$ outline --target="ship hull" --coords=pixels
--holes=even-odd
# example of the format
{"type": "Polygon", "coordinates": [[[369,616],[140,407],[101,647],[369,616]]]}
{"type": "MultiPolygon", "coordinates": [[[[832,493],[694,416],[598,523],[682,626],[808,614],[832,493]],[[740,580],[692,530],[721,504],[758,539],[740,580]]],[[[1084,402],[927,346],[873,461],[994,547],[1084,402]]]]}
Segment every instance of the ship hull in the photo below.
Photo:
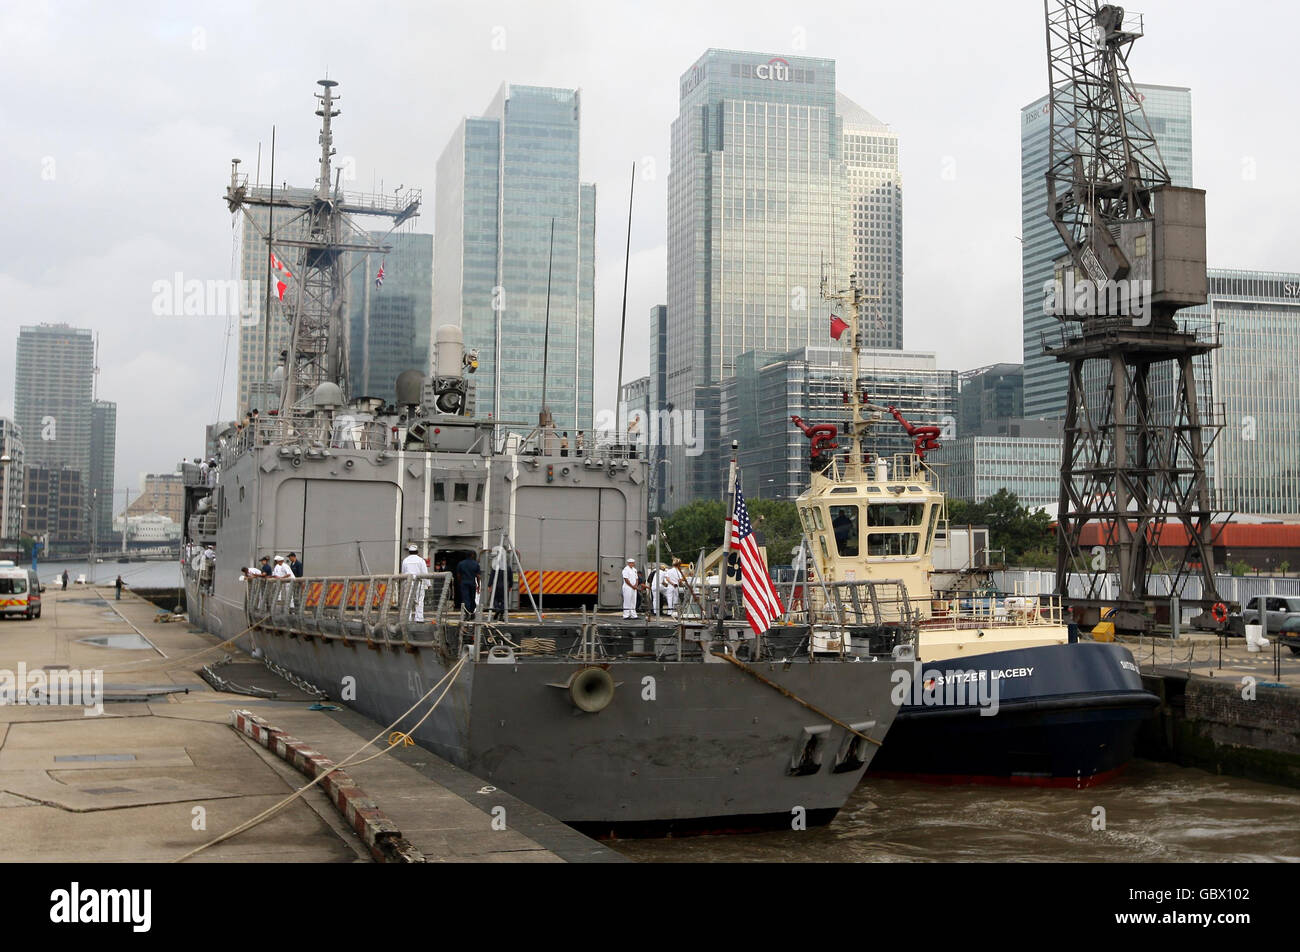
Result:
{"type": "MultiPolygon", "coordinates": [[[[437,709],[419,726],[412,725],[429,708],[427,701],[393,728],[406,731],[421,746],[525,802],[594,836],[631,836],[801,828],[829,822],[857,785],[879,747],[859,740],[839,726],[729,663],[610,659],[601,663],[617,684],[612,702],[596,714],[577,710],[563,685],[585,665],[568,659],[520,657],[511,662],[466,663],[437,709]]],[[[431,648],[410,649],[255,629],[252,642],[269,660],[384,726],[392,724],[447,673],[447,659],[431,648]]],[[[906,666],[886,661],[754,663],[751,668],[793,694],[875,740],[883,740],[898,711],[890,699],[892,671],[906,666]]],[[[210,600],[194,620],[228,638],[242,630],[244,615],[210,600]]]]}
{"type": "Polygon", "coordinates": [[[1078,643],[1035,647],[925,663],[922,675],[922,697],[908,696],[883,749],[870,767],[869,776],[913,778],[938,783],[973,783],[1083,788],[1115,778],[1132,757],[1137,732],[1159,700],[1144,688],[1131,654],[1119,644],[1078,643]],[[996,713],[984,715],[979,704],[925,703],[923,688],[928,680],[957,670],[974,674],[998,681],[996,713]]]}

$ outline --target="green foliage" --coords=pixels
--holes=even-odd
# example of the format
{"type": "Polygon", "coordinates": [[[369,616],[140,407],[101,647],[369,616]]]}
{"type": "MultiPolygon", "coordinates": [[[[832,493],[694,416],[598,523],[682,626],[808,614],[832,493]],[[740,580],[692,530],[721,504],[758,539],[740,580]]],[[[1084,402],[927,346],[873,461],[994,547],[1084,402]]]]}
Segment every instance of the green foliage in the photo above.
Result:
{"type": "Polygon", "coordinates": [[[1031,511],[1020,503],[1015,494],[1003,489],[978,504],[951,499],[948,504],[948,518],[951,525],[987,526],[990,531],[990,548],[1005,550],[1007,563],[1037,567],[1054,567],[1056,562],[1054,531],[1051,517],[1044,511],[1031,511]]]}
{"type": "Polygon", "coordinates": [[[1245,561],[1240,560],[1228,562],[1227,567],[1233,577],[1244,577],[1252,571],[1251,566],[1245,561]]]}
{"type": "Polygon", "coordinates": [[[698,500],[676,510],[672,515],[663,520],[662,527],[672,551],[685,561],[694,562],[702,548],[708,553],[722,544],[725,524],[725,508],[723,502],[716,500],[698,500]]]}
{"type": "Polygon", "coordinates": [[[790,551],[798,546],[802,537],[802,528],[796,505],[793,501],[770,499],[746,500],[751,519],[762,542],[766,546],[769,565],[791,565],[793,558],[790,551]]]}
{"type": "MultiPolygon", "coordinates": [[[[707,554],[723,544],[726,511],[722,502],[714,500],[700,500],[680,508],[662,522],[664,533],[673,553],[687,562],[695,562],[702,547],[707,554]]],[[[791,563],[791,550],[799,545],[802,530],[795,503],[791,501],[767,499],[748,499],[747,504],[752,524],[766,548],[770,565],[787,565],[791,563]]]]}

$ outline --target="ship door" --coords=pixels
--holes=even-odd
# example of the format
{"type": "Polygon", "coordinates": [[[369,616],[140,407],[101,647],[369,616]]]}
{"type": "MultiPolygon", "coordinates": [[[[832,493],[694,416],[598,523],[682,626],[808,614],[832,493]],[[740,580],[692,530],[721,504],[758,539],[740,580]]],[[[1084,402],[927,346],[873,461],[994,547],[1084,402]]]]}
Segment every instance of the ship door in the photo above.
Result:
{"type": "MultiPolygon", "coordinates": [[[[601,607],[608,608],[618,607],[622,605],[622,571],[627,561],[614,558],[601,557],[600,602],[601,607]]],[[[638,571],[642,570],[643,566],[638,566],[638,571]]]]}

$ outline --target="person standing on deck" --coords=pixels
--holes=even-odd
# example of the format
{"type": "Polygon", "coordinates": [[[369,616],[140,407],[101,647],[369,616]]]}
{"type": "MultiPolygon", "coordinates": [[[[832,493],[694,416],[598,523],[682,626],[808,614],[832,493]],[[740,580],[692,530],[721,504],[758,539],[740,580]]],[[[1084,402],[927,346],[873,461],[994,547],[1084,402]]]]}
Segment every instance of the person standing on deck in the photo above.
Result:
{"type": "Polygon", "coordinates": [[[477,587],[482,568],[473,555],[469,554],[458,565],[456,571],[460,592],[460,598],[463,610],[472,617],[477,609],[477,587]]]}
{"type": "Polygon", "coordinates": [[[116,577],[115,586],[115,600],[121,601],[122,590],[125,584],[120,574],[116,577]]]}
{"type": "Polygon", "coordinates": [[[66,569],[65,569],[61,577],[62,584],[62,588],[65,592],[69,583],[69,575],[66,569]]]}
{"type": "MultiPolygon", "coordinates": [[[[418,554],[418,546],[413,543],[408,545],[408,554],[401,563],[401,573],[417,577],[427,574],[428,566],[424,559],[418,554]]],[[[411,621],[423,622],[424,595],[427,583],[424,579],[413,583],[414,587],[411,621]]]]}
{"type": "Polygon", "coordinates": [[[674,557],[672,566],[662,574],[662,585],[666,601],[666,612],[670,615],[675,615],[680,589],[684,581],[680,559],[674,557]]]}
{"type": "Polygon", "coordinates": [[[303,563],[297,559],[296,553],[290,552],[287,558],[289,567],[295,577],[299,578],[303,577],[304,571],[303,563]]]}
{"type": "Polygon", "coordinates": [[[583,431],[577,431],[575,439],[575,453],[577,457],[582,458],[584,453],[585,436],[583,431]]]}
{"type": "Polygon", "coordinates": [[[623,619],[636,618],[637,597],[639,586],[639,578],[635,565],[635,559],[629,557],[622,573],[623,619]]]}

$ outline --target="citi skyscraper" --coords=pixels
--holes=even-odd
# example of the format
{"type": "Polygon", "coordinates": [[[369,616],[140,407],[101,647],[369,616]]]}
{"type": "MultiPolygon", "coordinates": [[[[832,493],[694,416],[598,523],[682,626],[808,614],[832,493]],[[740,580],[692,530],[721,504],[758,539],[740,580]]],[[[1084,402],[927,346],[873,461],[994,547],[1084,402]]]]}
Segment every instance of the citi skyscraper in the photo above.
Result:
{"type": "Polygon", "coordinates": [[[832,60],[710,49],[681,76],[679,115],[672,125],[668,197],[665,386],[660,407],[703,422],[703,454],[692,456],[680,442],[667,447],[665,502],[669,510],[698,498],[719,498],[725,473],[719,428],[719,382],[735,374],[738,356],[749,351],[784,353],[827,342],[831,306],[819,296],[823,273],[834,289],[845,286],[854,256],[843,148],[843,125],[836,108],[835,64],[832,60]]]}

